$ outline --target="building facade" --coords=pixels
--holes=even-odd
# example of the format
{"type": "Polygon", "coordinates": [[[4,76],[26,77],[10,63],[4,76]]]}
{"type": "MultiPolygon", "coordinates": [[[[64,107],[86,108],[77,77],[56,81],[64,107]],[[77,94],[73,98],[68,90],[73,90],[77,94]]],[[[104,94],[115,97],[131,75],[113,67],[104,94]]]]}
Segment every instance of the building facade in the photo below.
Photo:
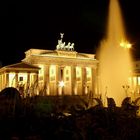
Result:
{"type": "Polygon", "coordinates": [[[58,39],[58,43],[55,50],[30,49],[25,52],[25,58],[19,63],[7,66],[0,69],[0,79],[1,83],[0,86],[0,90],[4,89],[6,87],[15,87],[19,89],[20,86],[22,86],[24,90],[24,96],[27,96],[27,91],[30,90],[28,94],[35,95],[33,94],[50,95],[85,95],[89,93],[91,93],[96,94],[98,89],[97,84],[97,68],[98,62],[95,58],[94,54],[79,53],[74,50],[74,43],[70,43],[70,41],[67,45],[62,41],[63,37],[63,34],[61,34],[61,37],[59,41],[58,39]]]}
{"type": "MultiPolygon", "coordinates": [[[[100,78],[98,72],[98,67],[99,63],[96,59],[94,54],[78,53],[74,48],[74,43],[70,43],[65,44],[62,39],[63,39],[63,34],[61,34],[61,37],[56,46],[55,50],[34,49],[30,49],[25,52],[25,58],[18,63],[6,66],[0,68],[0,91],[7,87],[14,87],[18,89],[23,97],[29,96],[40,95],[45,96],[77,95],[90,95],[93,97],[101,97],[101,95],[99,87],[100,83],[99,84],[100,78]]],[[[129,78],[129,84],[123,86],[125,93],[126,91],[126,96],[131,97],[133,101],[137,100],[137,104],[140,104],[140,61],[133,61],[133,69],[132,74],[129,78]]]]}
{"type": "Polygon", "coordinates": [[[137,60],[133,62],[133,69],[132,76],[130,78],[131,91],[131,95],[130,95],[134,100],[138,98],[139,96],[140,98],[140,60],[137,60]]]}
{"type": "MultiPolygon", "coordinates": [[[[19,62],[21,63],[18,63],[6,66],[1,68],[0,71],[0,91],[7,87],[14,87],[18,89],[23,96],[26,91],[30,89],[30,95],[33,95],[34,94],[34,90],[33,92],[35,86],[37,86],[38,80],[38,72],[40,68],[23,62],[19,62]]],[[[26,94],[25,95],[26,97],[26,94]]]]}

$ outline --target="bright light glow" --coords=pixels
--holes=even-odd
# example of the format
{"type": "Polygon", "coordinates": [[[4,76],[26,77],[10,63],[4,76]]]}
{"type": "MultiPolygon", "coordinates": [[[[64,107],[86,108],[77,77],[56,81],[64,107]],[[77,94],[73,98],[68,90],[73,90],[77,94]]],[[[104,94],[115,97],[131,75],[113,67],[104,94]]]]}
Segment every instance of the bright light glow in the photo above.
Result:
{"type": "Polygon", "coordinates": [[[131,48],[131,44],[125,39],[127,38],[125,34],[126,34],[123,21],[119,4],[119,0],[110,0],[109,13],[106,36],[101,42],[99,51],[99,89],[101,94],[102,92],[102,100],[104,105],[107,106],[107,98],[112,98],[115,100],[116,106],[121,106],[121,104],[124,98],[126,98],[126,93],[122,87],[122,85],[128,85],[128,77],[130,76],[131,66],[131,57],[129,52],[129,48],[131,48]]]}
{"type": "Polygon", "coordinates": [[[126,41],[122,41],[120,44],[121,47],[129,49],[132,47],[132,43],[131,45],[130,43],[126,41]]]}
{"type": "Polygon", "coordinates": [[[59,81],[59,85],[60,87],[64,87],[65,85],[64,81],[59,81]]]}

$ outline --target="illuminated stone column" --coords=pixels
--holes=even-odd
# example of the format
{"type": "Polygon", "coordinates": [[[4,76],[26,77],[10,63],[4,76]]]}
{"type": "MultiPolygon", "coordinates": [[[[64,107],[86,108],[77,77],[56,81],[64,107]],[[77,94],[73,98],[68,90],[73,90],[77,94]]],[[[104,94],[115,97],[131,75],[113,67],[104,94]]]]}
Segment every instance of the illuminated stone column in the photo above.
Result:
{"type": "Polygon", "coordinates": [[[15,88],[19,87],[18,86],[18,73],[16,71],[15,76],[15,88]]]}
{"type": "Polygon", "coordinates": [[[86,76],[87,78],[86,73],[86,68],[84,67],[82,67],[82,75],[81,80],[82,88],[81,93],[82,91],[82,95],[85,95],[85,91],[86,81],[86,76]]]}
{"type": "Polygon", "coordinates": [[[3,88],[3,74],[1,74],[1,91],[3,88]]]}
{"type": "Polygon", "coordinates": [[[5,88],[5,73],[3,73],[2,77],[3,75],[3,88],[5,88]]]}
{"type": "Polygon", "coordinates": [[[2,82],[1,73],[0,76],[0,92],[2,88],[2,84],[1,86],[2,82]]]}
{"type": "Polygon", "coordinates": [[[4,87],[4,74],[3,72],[1,76],[2,78],[2,90],[4,87]]]}
{"type": "Polygon", "coordinates": [[[62,66],[58,66],[58,84],[57,82],[58,90],[58,95],[62,95],[64,93],[63,88],[64,88],[62,84],[61,86],[61,83],[65,82],[63,80],[63,67],[62,66]],[[63,81],[64,82],[62,82],[62,81],[63,81]]]}
{"type": "Polygon", "coordinates": [[[56,79],[55,77],[55,94],[58,95],[59,93],[58,94],[59,90],[58,92],[59,88],[58,85],[60,77],[59,78],[60,72],[60,68],[57,64],[56,66],[56,70],[55,75],[56,79]]]}
{"type": "MultiPolygon", "coordinates": [[[[64,83],[64,66],[61,66],[59,72],[60,70],[60,81],[63,81],[64,83]]],[[[65,93],[65,86],[63,86],[62,89],[62,95],[66,94],[65,93]]]]}
{"type": "Polygon", "coordinates": [[[83,80],[84,76],[83,78],[83,72],[82,67],[78,66],[77,68],[76,66],[76,89],[77,95],[82,95],[83,93],[83,80]]]}
{"type": "Polygon", "coordinates": [[[4,86],[7,87],[7,73],[5,73],[4,76],[4,84],[5,82],[4,86]]]}
{"type": "Polygon", "coordinates": [[[39,91],[38,86],[38,73],[35,73],[34,78],[34,84],[33,89],[34,87],[33,92],[31,96],[40,94],[37,92],[39,92],[38,89],[39,91]]]}
{"type": "Polygon", "coordinates": [[[41,94],[46,95],[47,95],[47,65],[44,65],[44,70],[43,68],[44,73],[43,78],[44,79],[43,84],[43,93],[41,94]]]}
{"type": "Polygon", "coordinates": [[[49,75],[50,81],[49,85],[50,87],[50,95],[56,95],[58,91],[57,92],[57,87],[58,73],[58,66],[54,65],[51,65],[49,69],[49,71],[50,77],[49,75]]]}
{"type": "Polygon", "coordinates": [[[5,80],[6,82],[5,77],[5,73],[3,73],[3,88],[5,88],[5,80]]]}
{"type": "Polygon", "coordinates": [[[75,66],[71,66],[71,94],[73,95],[77,94],[75,92],[76,88],[75,90],[76,86],[76,67],[75,66]]]}
{"type": "Polygon", "coordinates": [[[0,74],[0,92],[2,89],[2,82],[3,84],[2,74],[0,74]]]}
{"type": "Polygon", "coordinates": [[[95,93],[95,89],[97,85],[96,84],[96,73],[97,75],[96,70],[95,68],[91,68],[91,75],[92,73],[91,78],[91,91],[94,97],[95,93]]]}
{"type": "Polygon", "coordinates": [[[9,87],[9,73],[5,73],[6,79],[5,84],[6,82],[6,87],[9,87]]]}
{"type": "Polygon", "coordinates": [[[27,76],[27,86],[30,87],[30,73],[28,71],[27,76]]]}
{"type": "Polygon", "coordinates": [[[46,78],[45,76],[46,80],[46,85],[47,91],[47,95],[50,95],[49,86],[49,65],[46,65],[46,76],[45,74],[46,78]]]}

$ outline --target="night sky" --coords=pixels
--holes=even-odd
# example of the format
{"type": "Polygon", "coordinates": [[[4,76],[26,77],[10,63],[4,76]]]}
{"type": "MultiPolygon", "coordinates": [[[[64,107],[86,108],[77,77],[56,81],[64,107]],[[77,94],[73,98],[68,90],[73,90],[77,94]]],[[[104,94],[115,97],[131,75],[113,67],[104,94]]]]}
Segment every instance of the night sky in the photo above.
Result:
{"type": "MultiPolygon", "coordinates": [[[[30,0],[28,1],[16,1],[6,2],[0,5],[0,34],[1,38],[0,43],[1,50],[0,51],[0,60],[3,66],[19,62],[25,57],[24,52],[31,48],[45,49],[49,49],[54,50],[56,47],[58,39],[60,39],[60,32],[64,33],[64,40],[67,44],[68,42],[75,43],[75,50],[79,52],[92,53],[96,53],[98,47],[101,40],[105,34],[107,19],[108,12],[109,0],[96,0],[83,2],[74,1],[76,2],[68,1],[63,2],[61,1],[58,2],[54,1],[42,1],[30,0]]],[[[122,12],[124,19],[125,26],[128,38],[133,45],[132,52],[136,58],[140,58],[140,11],[139,0],[120,0],[120,4],[122,12]]]]}

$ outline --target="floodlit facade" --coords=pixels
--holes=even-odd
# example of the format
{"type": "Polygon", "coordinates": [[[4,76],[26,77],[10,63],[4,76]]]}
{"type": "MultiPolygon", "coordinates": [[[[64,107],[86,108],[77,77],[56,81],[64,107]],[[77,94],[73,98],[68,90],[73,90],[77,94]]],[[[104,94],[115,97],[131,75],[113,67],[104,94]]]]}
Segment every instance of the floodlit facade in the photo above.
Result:
{"type": "Polygon", "coordinates": [[[30,94],[31,96],[35,94],[36,93],[38,92],[36,91],[35,90],[38,84],[38,72],[40,68],[23,62],[19,62],[21,63],[18,63],[6,66],[1,68],[0,71],[0,91],[7,87],[14,87],[18,89],[23,96],[28,96],[24,93],[27,92],[29,92],[29,87],[30,89],[30,94]]]}
{"type": "Polygon", "coordinates": [[[140,98],[140,61],[138,60],[137,60],[133,62],[133,70],[132,75],[129,79],[130,84],[131,86],[131,90],[130,88],[131,92],[131,95],[130,96],[134,99],[138,98],[139,96],[140,98]]]}
{"type": "MultiPolygon", "coordinates": [[[[56,46],[55,50],[31,49],[27,50],[25,53],[25,58],[21,62],[0,68],[0,91],[7,87],[14,87],[18,89],[23,97],[29,96],[40,95],[46,96],[49,95],[53,96],[64,95],[90,95],[93,97],[101,97],[100,84],[100,77],[98,73],[98,67],[99,63],[96,59],[94,54],[78,53],[74,48],[74,43],[67,43],[67,45],[62,41],[63,37],[63,34],[61,34],[61,37],[56,46]]],[[[133,101],[140,97],[140,61],[134,61],[133,64],[133,69],[132,74],[129,78],[129,85],[123,85],[124,91],[127,97],[131,97],[133,101]]]]}
{"type": "Polygon", "coordinates": [[[15,87],[19,89],[22,87],[24,97],[25,95],[26,97],[28,93],[31,96],[35,94],[48,95],[85,95],[89,93],[91,93],[96,94],[98,89],[97,84],[97,68],[98,62],[95,58],[94,54],[79,53],[74,50],[74,43],[70,43],[70,41],[67,45],[62,41],[63,37],[63,34],[61,34],[61,39],[59,40],[55,50],[30,49],[25,52],[25,58],[19,63],[7,66],[4,67],[0,69],[0,90],[4,89],[6,87],[15,87]]]}

